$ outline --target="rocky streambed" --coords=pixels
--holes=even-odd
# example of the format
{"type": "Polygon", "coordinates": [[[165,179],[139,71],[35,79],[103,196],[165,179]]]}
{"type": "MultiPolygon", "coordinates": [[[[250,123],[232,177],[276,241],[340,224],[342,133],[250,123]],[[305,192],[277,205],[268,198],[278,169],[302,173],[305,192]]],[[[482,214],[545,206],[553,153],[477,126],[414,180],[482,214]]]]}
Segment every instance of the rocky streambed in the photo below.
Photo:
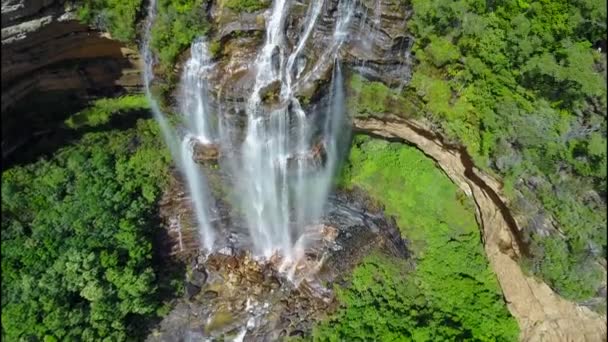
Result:
{"type": "Polygon", "coordinates": [[[198,341],[203,340],[270,341],[289,336],[302,336],[309,333],[313,325],[332,311],[337,303],[332,289],[334,284],[344,284],[351,271],[363,257],[376,250],[403,258],[408,258],[406,243],[401,237],[393,219],[389,218],[361,192],[338,192],[331,196],[326,213],[319,222],[306,227],[304,235],[308,243],[300,245],[302,251],[294,262],[288,264],[277,255],[268,260],[257,258],[250,254],[250,242],[236,215],[231,215],[227,203],[220,204],[214,224],[221,228],[224,245],[209,255],[200,254],[200,246],[189,203],[180,180],[176,178],[170,192],[166,194],[162,204],[161,211],[169,231],[169,238],[165,247],[173,257],[188,263],[184,297],[177,300],[172,310],[149,336],[148,341],[198,341]]]}

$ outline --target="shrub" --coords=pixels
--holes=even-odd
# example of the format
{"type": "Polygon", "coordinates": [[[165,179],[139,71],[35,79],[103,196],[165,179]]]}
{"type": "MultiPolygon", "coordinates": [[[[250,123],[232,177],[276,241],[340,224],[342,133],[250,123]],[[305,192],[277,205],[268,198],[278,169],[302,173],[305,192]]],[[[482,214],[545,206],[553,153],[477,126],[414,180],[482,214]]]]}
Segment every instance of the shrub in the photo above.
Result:
{"type": "Polygon", "coordinates": [[[266,8],[270,5],[271,1],[267,0],[224,0],[224,4],[226,7],[238,12],[252,12],[260,10],[266,8]]]}
{"type": "Polygon", "coordinates": [[[77,3],[77,15],[81,21],[100,29],[109,31],[113,38],[123,42],[133,42],[136,37],[136,24],[141,8],[142,0],[84,0],[77,3]]]}
{"type": "Polygon", "coordinates": [[[194,39],[207,33],[209,27],[207,22],[202,0],[158,0],[157,7],[158,14],[153,26],[151,34],[151,46],[157,54],[161,65],[167,72],[173,69],[177,56],[189,47],[194,39]]]}
{"type": "Polygon", "coordinates": [[[108,123],[113,115],[120,114],[124,114],[136,110],[150,108],[147,99],[142,95],[128,95],[118,98],[110,98],[97,100],[89,107],[80,112],[73,115],[65,121],[67,126],[73,129],[77,129],[86,126],[97,126],[103,124],[108,123]]]}

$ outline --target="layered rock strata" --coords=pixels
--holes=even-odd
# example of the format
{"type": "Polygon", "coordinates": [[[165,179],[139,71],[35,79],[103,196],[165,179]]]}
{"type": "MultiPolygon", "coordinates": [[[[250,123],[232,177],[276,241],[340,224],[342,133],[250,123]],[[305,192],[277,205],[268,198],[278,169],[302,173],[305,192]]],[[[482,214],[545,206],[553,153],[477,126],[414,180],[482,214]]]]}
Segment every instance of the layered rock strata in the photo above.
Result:
{"type": "Polygon", "coordinates": [[[3,0],[2,5],[2,132],[3,159],[38,133],[46,131],[65,118],[70,112],[80,108],[93,98],[104,96],[111,96],[127,91],[138,91],[141,86],[141,63],[137,52],[121,43],[111,39],[108,35],[91,29],[75,20],[75,14],[67,9],[63,0],[41,0],[35,1],[13,0],[3,0]]]}

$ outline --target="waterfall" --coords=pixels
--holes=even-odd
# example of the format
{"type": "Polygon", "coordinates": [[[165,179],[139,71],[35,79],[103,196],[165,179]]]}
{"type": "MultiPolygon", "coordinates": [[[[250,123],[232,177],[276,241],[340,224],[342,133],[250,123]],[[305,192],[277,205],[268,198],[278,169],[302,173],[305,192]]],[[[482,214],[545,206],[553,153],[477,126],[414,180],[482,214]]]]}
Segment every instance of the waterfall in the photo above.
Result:
{"type": "Polygon", "coordinates": [[[145,93],[151,108],[154,118],[158,122],[164,139],[173,156],[179,154],[179,150],[177,142],[178,140],[173,131],[169,123],[164,116],[157,101],[156,101],[151,92],[150,85],[154,78],[153,68],[154,62],[154,57],[150,47],[151,29],[156,16],[156,0],[150,0],[147,16],[144,28],[144,35],[141,52],[144,62],[144,68],[143,77],[145,93]]]}
{"type": "Polygon", "coordinates": [[[208,144],[213,140],[210,124],[210,114],[207,84],[207,74],[212,67],[211,58],[206,40],[198,39],[191,44],[191,56],[188,60],[185,65],[180,84],[180,108],[181,112],[186,118],[187,126],[201,143],[208,144]]]}
{"type": "MultiPolygon", "coordinates": [[[[144,78],[147,96],[176,162],[186,179],[204,248],[211,252],[216,236],[208,218],[213,204],[204,173],[192,157],[195,149],[213,145],[228,157],[222,161],[222,170],[229,173],[234,184],[232,192],[249,231],[254,255],[268,259],[278,255],[283,266],[292,272],[308,243],[306,229],[319,221],[324,212],[326,202],[339,161],[342,143],[349,135],[349,126],[346,122],[342,70],[338,60],[341,47],[349,35],[349,28],[356,4],[356,0],[341,0],[338,5],[333,36],[318,60],[307,60],[305,47],[313,33],[318,19],[326,6],[324,0],[310,1],[298,40],[292,46],[286,42],[285,27],[292,0],[275,0],[271,9],[266,12],[266,36],[253,64],[253,86],[244,108],[247,116],[243,142],[235,144],[229,136],[239,128],[210,107],[208,75],[214,66],[205,39],[198,39],[192,42],[190,59],[185,63],[179,87],[179,109],[184,118],[184,133],[181,141],[174,132],[150,92],[153,58],[149,45],[150,26],[155,17],[154,0],[149,7],[143,50],[146,66],[144,78]],[[313,113],[307,113],[296,97],[297,89],[324,68],[332,68],[327,105],[313,113]],[[220,125],[215,128],[211,119],[216,116],[220,125]]],[[[228,107],[219,101],[217,108],[228,107]]]]}
{"type": "Polygon", "coordinates": [[[201,92],[204,88],[203,82],[195,82],[196,78],[200,77],[199,73],[205,70],[204,66],[209,60],[205,44],[196,41],[193,45],[194,51],[182,78],[183,83],[194,82],[183,87],[199,93],[194,99],[195,105],[191,103],[193,97],[187,94],[182,98],[184,114],[192,121],[187,128],[195,127],[194,132],[187,132],[181,142],[161,110],[151,91],[150,87],[154,78],[153,69],[155,60],[150,47],[151,29],[156,16],[156,0],[150,0],[144,31],[144,37],[142,45],[142,55],[145,63],[144,72],[144,84],[145,92],[151,107],[154,118],[159,124],[164,139],[178,167],[185,178],[195,212],[201,244],[208,251],[212,250],[215,239],[215,234],[211,226],[209,215],[210,206],[207,198],[208,192],[205,177],[199,166],[193,161],[193,144],[197,141],[207,144],[209,137],[208,128],[205,122],[207,113],[206,108],[206,100],[201,92]]]}
{"type": "MultiPolygon", "coordinates": [[[[295,84],[300,73],[292,70],[312,31],[323,6],[323,1],[312,1],[304,22],[304,30],[290,55],[286,56],[286,48],[284,32],[285,19],[289,10],[289,1],[277,0],[274,4],[266,29],[266,39],[255,64],[256,72],[255,85],[248,102],[247,111],[248,116],[246,137],[241,149],[241,159],[235,171],[236,178],[239,182],[239,195],[256,252],[268,258],[276,254],[281,255],[287,263],[298,258],[294,253],[294,245],[307,225],[315,222],[322,214],[333,175],[335,161],[338,157],[335,147],[338,131],[334,130],[337,120],[331,119],[328,128],[322,130],[320,140],[315,135],[315,126],[310,116],[305,113],[294,94],[295,84]],[[268,86],[279,83],[280,88],[277,104],[269,107],[263,102],[262,93],[268,86]],[[319,166],[313,153],[324,150],[326,157],[325,164],[319,166]]],[[[332,44],[325,58],[334,58],[347,34],[353,6],[353,1],[341,1],[332,44]]],[[[344,115],[342,110],[335,111],[334,105],[325,118],[344,115]]],[[[343,95],[332,99],[343,101],[343,95]]]]}

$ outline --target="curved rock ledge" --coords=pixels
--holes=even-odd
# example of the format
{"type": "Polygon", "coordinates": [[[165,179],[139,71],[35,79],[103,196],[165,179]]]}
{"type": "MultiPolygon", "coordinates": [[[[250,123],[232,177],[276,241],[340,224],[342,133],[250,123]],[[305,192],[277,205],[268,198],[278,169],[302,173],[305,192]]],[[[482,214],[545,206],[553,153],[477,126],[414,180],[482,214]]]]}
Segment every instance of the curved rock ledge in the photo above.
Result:
{"type": "Polygon", "coordinates": [[[544,283],[524,273],[516,261],[526,248],[518,243],[517,224],[509,214],[504,212],[506,201],[500,192],[501,186],[499,182],[474,167],[462,150],[445,144],[424,123],[413,120],[404,120],[394,116],[390,116],[385,119],[370,118],[353,120],[355,131],[412,144],[435,161],[451,180],[469,196],[473,198],[476,205],[476,215],[481,227],[485,251],[502,289],[508,308],[517,321],[521,330],[520,341],[607,341],[606,317],[562,298],[544,283]]]}

